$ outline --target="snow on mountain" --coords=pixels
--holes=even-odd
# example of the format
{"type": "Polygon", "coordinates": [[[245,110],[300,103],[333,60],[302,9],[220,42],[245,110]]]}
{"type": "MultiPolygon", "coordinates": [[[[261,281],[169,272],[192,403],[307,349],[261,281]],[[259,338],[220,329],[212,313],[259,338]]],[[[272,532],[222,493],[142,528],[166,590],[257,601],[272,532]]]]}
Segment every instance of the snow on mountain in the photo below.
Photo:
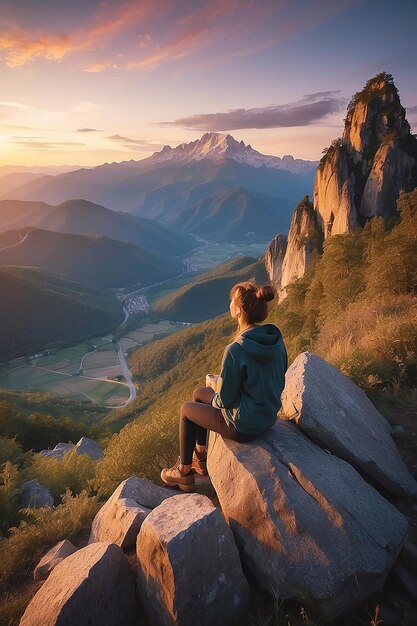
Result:
{"type": "Polygon", "coordinates": [[[217,161],[227,158],[256,168],[263,167],[273,168],[287,171],[297,174],[303,174],[316,170],[319,161],[309,161],[297,159],[290,155],[286,155],[281,158],[276,156],[264,155],[242,141],[238,142],[229,134],[207,132],[199,139],[193,142],[181,144],[175,148],[166,145],[163,149],[144,160],[148,163],[158,163],[169,161],[186,162],[205,159],[217,161]]]}

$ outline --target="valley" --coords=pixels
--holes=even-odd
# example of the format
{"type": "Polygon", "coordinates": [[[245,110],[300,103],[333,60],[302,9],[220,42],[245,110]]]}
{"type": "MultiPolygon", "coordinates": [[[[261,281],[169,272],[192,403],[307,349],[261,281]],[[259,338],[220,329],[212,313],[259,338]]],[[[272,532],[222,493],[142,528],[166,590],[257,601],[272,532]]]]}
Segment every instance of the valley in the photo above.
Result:
{"type": "Polygon", "coordinates": [[[164,320],[158,315],[155,322],[132,324],[125,326],[130,319],[152,313],[152,303],[190,283],[201,273],[241,255],[259,256],[264,253],[267,243],[258,241],[221,244],[199,238],[197,247],[183,260],[184,272],[176,276],[152,284],[129,293],[124,289],[116,290],[118,300],[123,306],[125,317],[121,324],[105,335],[96,336],[71,347],[43,349],[25,357],[16,358],[0,371],[0,389],[24,392],[41,392],[114,410],[126,407],[135,399],[137,392],[132,381],[127,360],[129,353],[150,342],[173,333],[191,324],[185,319],[164,320]],[[113,334],[117,327],[117,339],[113,334]]]}
{"type": "Polygon", "coordinates": [[[36,354],[30,357],[16,359],[0,371],[0,388],[24,392],[37,391],[51,394],[55,396],[96,404],[109,409],[122,408],[128,405],[136,396],[136,391],[132,382],[126,361],[127,351],[152,341],[157,334],[175,332],[176,326],[166,322],[162,322],[155,324],[145,324],[142,328],[130,332],[118,342],[113,342],[111,335],[94,339],[87,343],[82,343],[67,349],[53,351],[49,354],[36,354]]]}

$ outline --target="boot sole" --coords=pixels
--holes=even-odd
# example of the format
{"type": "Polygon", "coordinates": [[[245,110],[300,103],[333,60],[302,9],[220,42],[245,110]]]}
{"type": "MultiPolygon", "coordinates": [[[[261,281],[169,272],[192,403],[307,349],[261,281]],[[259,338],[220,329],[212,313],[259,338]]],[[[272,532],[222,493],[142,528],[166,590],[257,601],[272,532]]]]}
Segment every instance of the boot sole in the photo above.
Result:
{"type": "Polygon", "coordinates": [[[178,484],[179,489],[185,492],[190,492],[194,491],[195,485],[186,485],[178,484]]]}
{"type": "Polygon", "coordinates": [[[179,487],[182,491],[189,492],[193,491],[195,487],[195,483],[193,484],[188,485],[176,483],[175,482],[171,483],[167,482],[163,480],[164,484],[164,486],[173,488],[175,487],[179,487]]]}

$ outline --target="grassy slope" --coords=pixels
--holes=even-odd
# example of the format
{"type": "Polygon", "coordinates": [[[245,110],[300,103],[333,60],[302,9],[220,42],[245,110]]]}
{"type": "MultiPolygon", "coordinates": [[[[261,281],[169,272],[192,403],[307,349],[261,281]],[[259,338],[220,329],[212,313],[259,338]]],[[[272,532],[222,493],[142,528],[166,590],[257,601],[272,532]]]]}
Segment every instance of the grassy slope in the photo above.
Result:
{"type": "Polygon", "coordinates": [[[260,283],[267,282],[267,276],[262,259],[257,261],[248,257],[240,257],[222,264],[197,277],[190,283],[180,288],[174,292],[156,301],[153,305],[154,311],[162,317],[173,320],[192,322],[201,322],[212,318],[225,312],[228,307],[230,289],[236,283],[253,277],[260,283]]]}
{"type": "Polygon", "coordinates": [[[32,353],[41,349],[48,343],[62,341],[69,342],[82,340],[109,331],[122,321],[123,315],[120,303],[113,295],[101,292],[76,282],[32,268],[0,268],[0,291],[4,296],[0,310],[0,360],[7,360],[32,353]]]}

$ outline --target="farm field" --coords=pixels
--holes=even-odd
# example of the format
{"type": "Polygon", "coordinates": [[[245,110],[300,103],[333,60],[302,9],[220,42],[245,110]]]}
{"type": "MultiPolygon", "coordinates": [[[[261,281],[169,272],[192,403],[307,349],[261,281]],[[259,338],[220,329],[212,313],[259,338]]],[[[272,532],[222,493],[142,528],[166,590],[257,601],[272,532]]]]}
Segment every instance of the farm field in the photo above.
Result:
{"type": "Polygon", "coordinates": [[[239,256],[247,256],[257,258],[265,254],[269,242],[258,242],[250,243],[243,242],[241,243],[210,243],[195,250],[195,254],[185,260],[189,268],[195,270],[208,269],[229,259],[239,256]]]}
{"type": "Polygon", "coordinates": [[[24,364],[12,364],[0,372],[0,387],[22,391],[43,391],[53,395],[92,402],[111,407],[123,404],[129,397],[129,391],[127,385],[105,379],[109,377],[114,378],[122,373],[115,344],[111,343],[111,337],[100,337],[89,343],[84,343],[49,355],[35,358],[24,364]],[[97,347],[92,351],[93,346],[97,347]]]}
{"type": "MultiPolygon", "coordinates": [[[[87,343],[83,343],[46,356],[38,356],[25,363],[21,358],[0,371],[0,388],[21,391],[40,391],[54,395],[71,399],[96,403],[112,408],[123,404],[129,397],[129,389],[124,381],[107,380],[123,375],[116,346],[110,336],[96,338],[87,343]]],[[[124,352],[130,349],[151,341],[160,333],[171,333],[179,329],[168,321],[145,325],[138,329],[129,332],[126,337],[119,339],[124,352]]]]}
{"type": "Polygon", "coordinates": [[[160,333],[172,333],[178,330],[176,326],[168,322],[162,321],[156,324],[147,324],[142,327],[127,333],[120,341],[120,343],[128,348],[134,347],[138,345],[152,341],[155,336],[160,333]]]}

